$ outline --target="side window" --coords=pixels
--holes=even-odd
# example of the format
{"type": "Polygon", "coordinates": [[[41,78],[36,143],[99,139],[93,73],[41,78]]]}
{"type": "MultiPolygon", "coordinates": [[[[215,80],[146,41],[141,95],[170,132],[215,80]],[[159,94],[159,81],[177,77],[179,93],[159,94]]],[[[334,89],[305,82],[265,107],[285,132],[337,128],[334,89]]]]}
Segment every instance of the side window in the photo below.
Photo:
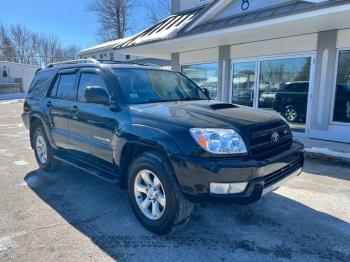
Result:
{"type": "Polygon", "coordinates": [[[49,96],[52,98],[56,98],[58,86],[60,80],[60,76],[58,76],[52,88],[49,96]]]}
{"type": "Polygon", "coordinates": [[[107,88],[105,83],[101,75],[93,73],[82,73],[81,76],[79,83],[78,94],[78,101],[84,102],[85,101],[84,96],[86,88],[92,86],[98,86],[106,90],[107,92],[107,88]]]}
{"type": "Polygon", "coordinates": [[[62,74],[59,81],[57,91],[57,97],[58,99],[69,100],[74,100],[75,94],[75,88],[76,74],[62,74]]]}

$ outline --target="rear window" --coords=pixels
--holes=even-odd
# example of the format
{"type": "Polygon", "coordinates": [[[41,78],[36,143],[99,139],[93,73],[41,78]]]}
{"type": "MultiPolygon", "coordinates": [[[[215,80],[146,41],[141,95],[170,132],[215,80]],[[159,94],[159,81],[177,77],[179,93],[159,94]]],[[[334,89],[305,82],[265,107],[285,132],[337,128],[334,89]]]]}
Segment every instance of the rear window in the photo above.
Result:
{"type": "Polygon", "coordinates": [[[34,77],[34,78],[31,83],[28,93],[29,95],[38,97],[42,97],[46,96],[49,87],[55,75],[55,71],[51,70],[42,70],[44,71],[39,71],[34,77]]]}

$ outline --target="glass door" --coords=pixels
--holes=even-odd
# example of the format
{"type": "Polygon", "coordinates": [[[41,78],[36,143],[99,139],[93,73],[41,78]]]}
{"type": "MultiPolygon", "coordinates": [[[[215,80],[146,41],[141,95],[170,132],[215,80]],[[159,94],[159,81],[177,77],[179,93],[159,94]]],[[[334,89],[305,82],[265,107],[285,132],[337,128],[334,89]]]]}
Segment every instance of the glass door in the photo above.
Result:
{"type": "Polygon", "coordinates": [[[232,91],[232,103],[247,106],[253,107],[254,105],[255,90],[256,84],[256,65],[257,65],[256,61],[252,61],[248,62],[241,62],[233,63],[233,68],[232,91]]]}
{"type": "Polygon", "coordinates": [[[306,128],[307,113],[309,92],[311,65],[312,57],[299,57],[295,58],[260,60],[259,86],[258,107],[263,109],[280,113],[290,124],[292,131],[305,132],[306,128]]]}
{"type": "Polygon", "coordinates": [[[258,108],[279,113],[288,121],[293,131],[300,132],[306,132],[307,128],[308,118],[307,113],[310,106],[309,99],[310,94],[309,90],[312,85],[312,73],[314,70],[313,60],[314,54],[306,54],[304,55],[264,58],[257,58],[253,60],[237,61],[233,61],[232,66],[232,80],[231,99],[232,103],[247,106],[258,108]]]}

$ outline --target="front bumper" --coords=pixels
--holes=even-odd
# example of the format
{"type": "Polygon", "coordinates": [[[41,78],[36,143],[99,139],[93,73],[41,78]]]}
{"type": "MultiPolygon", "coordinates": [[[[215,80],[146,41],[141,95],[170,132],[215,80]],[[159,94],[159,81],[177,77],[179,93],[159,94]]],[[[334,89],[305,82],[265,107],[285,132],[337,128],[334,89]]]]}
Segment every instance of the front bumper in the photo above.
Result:
{"type": "Polygon", "coordinates": [[[172,156],[171,161],[177,178],[181,188],[188,198],[195,202],[233,202],[246,204],[258,201],[263,195],[276,189],[290,179],[300,174],[302,171],[304,163],[303,146],[300,142],[293,142],[292,146],[286,151],[263,160],[256,160],[252,158],[246,157],[238,159],[221,159],[199,158],[180,156],[172,156]],[[235,194],[219,195],[210,193],[210,183],[240,183],[243,182],[248,182],[246,189],[241,193],[235,194]]]}

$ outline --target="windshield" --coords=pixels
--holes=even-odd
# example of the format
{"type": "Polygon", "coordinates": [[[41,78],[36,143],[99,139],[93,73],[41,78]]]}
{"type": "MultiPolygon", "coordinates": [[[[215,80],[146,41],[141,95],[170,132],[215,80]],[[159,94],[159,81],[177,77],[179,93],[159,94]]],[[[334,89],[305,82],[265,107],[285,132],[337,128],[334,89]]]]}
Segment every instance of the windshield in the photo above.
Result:
{"type": "Polygon", "coordinates": [[[208,100],[209,98],[205,95],[201,89],[188,79],[180,74],[175,72],[149,69],[117,68],[118,69],[113,69],[120,83],[122,91],[127,99],[129,104],[138,104],[162,102],[198,100],[208,100]]]}

